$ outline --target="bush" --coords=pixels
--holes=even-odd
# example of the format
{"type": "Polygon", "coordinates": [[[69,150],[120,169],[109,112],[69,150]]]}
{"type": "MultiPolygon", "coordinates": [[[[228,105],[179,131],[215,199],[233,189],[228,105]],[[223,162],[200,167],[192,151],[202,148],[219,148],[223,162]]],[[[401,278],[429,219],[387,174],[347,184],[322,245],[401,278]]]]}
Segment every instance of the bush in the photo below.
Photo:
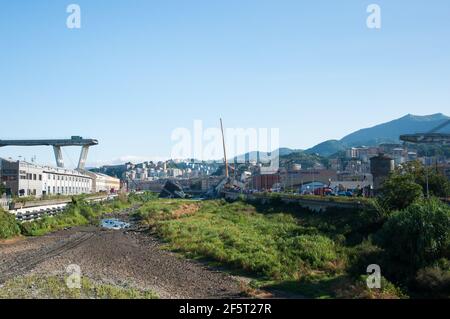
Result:
{"type": "Polygon", "coordinates": [[[401,173],[394,172],[390,176],[384,183],[379,195],[380,201],[384,206],[391,210],[401,210],[406,208],[414,202],[418,200],[423,197],[422,187],[416,183],[413,175],[406,173],[401,173]]]}
{"type": "Polygon", "coordinates": [[[450,242],[450,207],[435,199],[431,199],[413,204],[403,211],[396,211],[387,221],[377,236],[377,241],[380,246],[384,248],[389,261],[399,265],[403,271],[403,275],[415,275],[418,269],[426,267],[443,257],[448,253],[450,242]]]}
{"type": "Polygon", "coordinates": [[[351,248],[348,252],[348,272],[355,277],[358,277],[367,274],[367,266],[374,264],[383,265],[383,250],[369,241],[365,241],[357,246],[351,248]]]}
{"type": "Polygon", "coordinates": [[[291,248],[299,258],[301,260],[306,263],[309,267],[316,268],[326,268],[327,264],[337,260],[334,242],[330,239],[326,237],[319,235],[302,235],[293,239],[293,244],[291,248]]]}
{"type": "Polygon", "coordinates": [[[15,216],[11,214],[4,211],[0,208],[0,239],[6,239],[20,234],[20,229],[18,224],[16,221],[15,216]]]}
{"type": "Polygon", "coordinates": [[[416,288],[422,291],[426,292],[432,296],[450,297],[450,268],[437,264],[437,265],[424,268],[419,270],[416,276],[415,280],[416,288]]]}

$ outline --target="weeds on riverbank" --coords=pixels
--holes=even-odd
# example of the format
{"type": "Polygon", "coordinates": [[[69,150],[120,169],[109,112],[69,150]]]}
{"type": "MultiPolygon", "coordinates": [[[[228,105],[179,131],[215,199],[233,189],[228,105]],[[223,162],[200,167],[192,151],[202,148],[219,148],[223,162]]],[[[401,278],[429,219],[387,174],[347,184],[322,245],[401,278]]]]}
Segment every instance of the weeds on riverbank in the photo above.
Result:
{"type": "Polygon", "coordinates": [[[117,198],[110,202],[91,204],[85,201],[83,197],[74,197],[71,203],[66,207],[64,212],[53,217],[49,216],[43,217],[42,219],[30,222],[25,222],[20,224],[21,233],[26,236],[39,236],[69,227],[98,223],[102,215],[129,207],[132,204],[125,198],[117,198]]]}
{"type": "Polygon", "coordinates": [[[90,224],[97,224],[103,215],[128,208],[135,205],[147,202],[154,198],[153,196],[144,194],[138,195],[133,195],[129,197],[123,194],[111,201],[100,203],[90,203],[86,201],[87,197],[83,195],[79,196],[74,196],[71,203],[65,208],[64,212],[54,216],[46,216],[38,220],[20,223],[16,221],[13,215],[6,213],[0,213],[0,238],[4,239],[16,236],[21,234],[27,236],[39,236],[70,227],[79,226],[90,224]]]}
{"type": "Polygon", "coordinates": [[[14,216],[4,211],[0,208],[0,239],[5,239],[10,238],[16,236],[20,234],[20,230],[19,226],[16,221],[14,216]]]}
{"type": "Polygon", "coordinates": [[[168,242],[168,247],[173,250],[180,251],[193,258],[206,258],[220,262],[234,269],[254,273],[267,278],[284,279],[298,279],[304,271],[318,270],[333,273],[339,271],[339,253],[335,243],[330,239],[320,234],[316,229],[299,225],[294,216],[283,214],[272,214],[264,215],[257,212],[255,208],[250,205],[239,202],[228,204],[222,201],[212,201],[202,202],[197,212],[183,216],[173,213],[183,202],[159,202],[146,217],[149,224],[155,225],[156,232],[168,242]]]}
{"type": "Polygon", "coordinates": [[[68,288],[65,277],[59,276],[42,276],[32,275],[34,276],[20,277],[8,281],[0,287],[0,299],[157,299],[158,297],[154,292],[132,288],[128,288],[106,284],[96,283],[85,277],[81,278],[81,288],[68,288]]]}
{"type": "Polygon", "coordinates": [[[378,291],[368,290],[364,277],[368,263],[363,270],[353,265],[367,261],[359,258],[367,253],[369,260],[379,249],[367,240],[368,236],[380,228],[378,217],[367,210],[353,213],[338,211],[322,214],[314,213],[292,205],[260,205],[238,201],[231,203],[221,200],[199,202],[196,213],[180,215],[179,211],[183,201],[172,200],[166,201],[158,200],[143,206],[144,211],[140,213],[147,224],[165,241],[168,249],[179,252],[190,258],[207,260],[214,265],[225,266],[234,272],[247,274],[254,278],[252,287],[289,291],[294,294],[317,298],[347,298],[351,296],[363,298],[395,298],[406,297],[401,291],[387,280],[383,278],[383,288],[378,291]]]}

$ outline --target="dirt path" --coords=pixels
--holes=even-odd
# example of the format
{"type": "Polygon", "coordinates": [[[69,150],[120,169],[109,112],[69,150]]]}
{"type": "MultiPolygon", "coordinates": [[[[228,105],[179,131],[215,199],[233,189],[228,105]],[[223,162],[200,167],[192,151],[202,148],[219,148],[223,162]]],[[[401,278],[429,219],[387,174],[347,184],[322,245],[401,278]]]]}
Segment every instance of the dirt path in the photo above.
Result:
{"type": "Polygon", "coordinates": [[[64,274],[68,265],[76,264],[81,267],[82,275],[103,283],[113,284],[125,287],[133,287],[152,290],[162,298],[226,298],[239,297],[241,292],[239,283],[235,278],[224,273],[212,270],[201,264],[181,258],[177,255],[162,249],[158,240],[146,234],[133,231],[113,231],[105,230],[95,227],[78,227],[40,237],[0,243],[0,284],[6,280],[22,275],[31,274],[53,275],[64,274]]]}

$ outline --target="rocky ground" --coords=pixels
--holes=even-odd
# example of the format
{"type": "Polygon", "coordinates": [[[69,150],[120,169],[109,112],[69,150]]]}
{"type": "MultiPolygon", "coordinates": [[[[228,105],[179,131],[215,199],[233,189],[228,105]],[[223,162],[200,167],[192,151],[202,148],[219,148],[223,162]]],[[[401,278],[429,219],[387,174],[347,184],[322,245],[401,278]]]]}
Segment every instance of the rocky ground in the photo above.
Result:
{"type": "Polygon", "coordinates": [[[203,264],[185,259],[176,254],[164,250],[161,243],[154,237],[138,229],[122,230],[105,230],[94,226],[73,228],[34,238],[23,238],[4,242],[0,242],[0,285],[10,279],[25,275],[37,275],[50,276],[66,274],[66,266],[73,264],[81,266],[82,275],[97,282],[125,287],[130,287],[154,291],[161,298],[230,298],[242,296],[240,281],[225,273],[211,269],[203,264]]]}

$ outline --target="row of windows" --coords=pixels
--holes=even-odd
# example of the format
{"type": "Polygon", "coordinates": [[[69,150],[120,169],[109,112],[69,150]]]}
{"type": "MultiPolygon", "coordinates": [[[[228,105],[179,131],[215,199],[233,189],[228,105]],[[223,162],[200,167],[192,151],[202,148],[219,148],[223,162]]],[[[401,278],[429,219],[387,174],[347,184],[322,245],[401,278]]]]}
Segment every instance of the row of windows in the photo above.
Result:
{"type": "Polygon", "coordinates": [[[23,180],[32,180],[36,181],[37,180],[42,181],[42,175],[40,174],[34,174],[28,173],[25,175],[20,175],[20,179],[23,180]]]}
{"type": "Polygon", "coordinates": [[[67,181],[82,182],[86,183],[90,180],[85,178],[73,176],[67,176],[63,175],[51,174],[49,172],[48,176],[48,180],[58,180],[67,181]]]}
{"type": "Polygon", "coordinates": [[[89,189],[88,188],[78,187],[57,187],[53,186],[53,187],[48,186],[47,190],[47,194],[73,194],[88,193],[89,191],[89,189]]]}

